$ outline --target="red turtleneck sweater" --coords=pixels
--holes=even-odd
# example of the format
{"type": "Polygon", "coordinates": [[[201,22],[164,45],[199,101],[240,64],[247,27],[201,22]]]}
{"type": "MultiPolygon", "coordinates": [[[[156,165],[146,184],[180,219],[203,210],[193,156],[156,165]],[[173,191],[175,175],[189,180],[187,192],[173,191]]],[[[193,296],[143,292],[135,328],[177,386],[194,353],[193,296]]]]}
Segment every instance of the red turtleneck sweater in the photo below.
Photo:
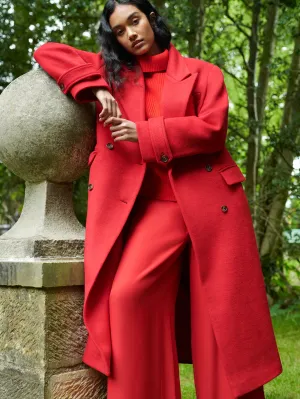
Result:
{"type": "MultiPolygon", "coordinates": [[[[160,102],[168,60],[169,52],[166,48],[163,52],[155,55],[145,55],[137,56],[138,61],[144,75],[145,83],[145,99],[146,119],[147,119],[161,115],[160,102]]],[[[138,195],[153,199],[176,201],[169,179],[168,170],[166,167],[155,162],[147,163],[145,176],[140,190],[138,195]]]]}

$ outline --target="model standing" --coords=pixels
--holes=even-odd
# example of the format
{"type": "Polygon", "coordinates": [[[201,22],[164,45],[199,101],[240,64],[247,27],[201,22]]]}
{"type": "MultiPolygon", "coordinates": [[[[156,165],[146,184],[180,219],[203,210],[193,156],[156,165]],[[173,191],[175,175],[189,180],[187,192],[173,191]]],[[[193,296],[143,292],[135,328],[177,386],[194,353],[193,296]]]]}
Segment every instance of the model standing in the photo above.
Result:
{"type": "Polygon", "coordinates": [[[222,72],[217,66],[202,60],[183,57],[171,42],[171,34],[157,10],[147,0],[121,1],[108,0],[104,8],[100,23],[101,52],[96,54],[58,43],[45,43],[34,52],[35,59],[56,81],[64,94],[70,93],[77,102],[96,101],[97,129],[97,144],[89,159],[90,172],[85,249],[85,289],[84,320],[89,334],[83,361],[108,376],[108,399],[181,399],[178,362],[193,363],[197,398],[204,399],[264,398],[263,385],[280,374],[282,369],[272,325],[250,211],[242,185],[245,178],[226,148],[228,97],[222,72]]]}

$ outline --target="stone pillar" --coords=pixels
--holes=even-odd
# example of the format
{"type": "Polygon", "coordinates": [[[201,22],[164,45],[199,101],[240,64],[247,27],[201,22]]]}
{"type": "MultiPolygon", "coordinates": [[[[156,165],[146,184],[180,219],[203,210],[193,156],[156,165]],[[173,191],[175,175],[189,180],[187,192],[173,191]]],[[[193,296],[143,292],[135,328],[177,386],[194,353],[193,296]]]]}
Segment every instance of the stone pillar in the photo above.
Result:
{"type": "Polygon", "coordinates": [[[82,317],[84,275],[83,264],[84,228],[78,221],[74,213],[72,199],[73,181],[80,177],[87,167],[88,156],[95,144],[95,130],[94,103],[78,104],[69,96],[65,96],[54,81],[42,70],[30,72],[13,81],[0,95],[0,159],[11,171],[25,180],[26,185],[24,206],[20,218],[10,230],[0,237],[0,399],[100,399],[106,396],[106,377],[81,362],[87,334],[82,317]]]}

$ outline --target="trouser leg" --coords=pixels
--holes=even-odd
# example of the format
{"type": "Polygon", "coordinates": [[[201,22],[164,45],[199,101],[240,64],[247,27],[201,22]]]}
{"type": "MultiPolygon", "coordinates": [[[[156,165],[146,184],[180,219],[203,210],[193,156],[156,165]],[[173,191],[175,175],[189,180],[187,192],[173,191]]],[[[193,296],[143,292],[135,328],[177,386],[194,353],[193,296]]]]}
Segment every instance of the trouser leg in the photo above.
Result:
{"type": "Polygon", "coordinates": [[[175,304],[179,284],[181,268],[181,255],[188,239],[188,233],[178,206],[177,202],[151,200],[139,197],[124,231],[125,236],[123,252],[113,283],[109,300],[112,347],[112,373],[108,380],[107,393],[109,399],[181,399],[178,361],[175,337],[175,304]]]}
{"type": "MultiPolygon", "coordinates": [[[[216,340],[214,334],[206,304],[201,282],[199,271],[196,267],[194,270],[191,270],[190,282],[192,291],[197,293],[197,303],[193,301],[191,309],[192,337],[193,365],[195,386],[197,395],[197,399],[237,399],[232,393],[222,363],[216,340]]],[[[238,399],[265,399],[263,386],[240,397],[238,399]]]]}

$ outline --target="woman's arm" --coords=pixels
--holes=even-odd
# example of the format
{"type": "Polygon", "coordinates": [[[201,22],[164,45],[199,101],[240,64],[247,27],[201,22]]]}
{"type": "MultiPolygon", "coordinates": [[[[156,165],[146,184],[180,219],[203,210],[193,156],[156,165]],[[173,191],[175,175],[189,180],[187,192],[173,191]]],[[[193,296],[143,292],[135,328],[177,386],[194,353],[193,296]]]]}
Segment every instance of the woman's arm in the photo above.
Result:
{"type": "Polygon", "coordinates": [[[96,101],[97,99],[93,92],[92,88],[98,87],[105,88],[111,91],[110,87],[105,79],[101,75],[100,70],[104,63],[101,53],[96,53],[80,50],[68,45],[54,42],[49,42],[42,45],[36,49],[33,55],[35,59],[44,70],[53,78],[54,78],[64,94],[70,93],[77,102],[83,102],[96,101]]]}
{"type": "MultiPolygon", "coordinates": [[[[157,162],[161,163],[168,158],[168,162],[175,158],[204,153],[211,153],[219,151],[224,147],[227,133],[228,119],[228,96],[222,71],[218,66],[213,65],[208,76],[207,87],[203,104],[200,110],[200,101],[197,102],[197,116],[189,116],[168,118],[160,117],[151,118],[146,121],[140,121],[136,122],[136,126],[141,154],[144,162],[157,162]],[[168,156],[162,158],[163,155],[168,156]]],[[[198,100],[200,96],[195,93],[198,100]]]]}

